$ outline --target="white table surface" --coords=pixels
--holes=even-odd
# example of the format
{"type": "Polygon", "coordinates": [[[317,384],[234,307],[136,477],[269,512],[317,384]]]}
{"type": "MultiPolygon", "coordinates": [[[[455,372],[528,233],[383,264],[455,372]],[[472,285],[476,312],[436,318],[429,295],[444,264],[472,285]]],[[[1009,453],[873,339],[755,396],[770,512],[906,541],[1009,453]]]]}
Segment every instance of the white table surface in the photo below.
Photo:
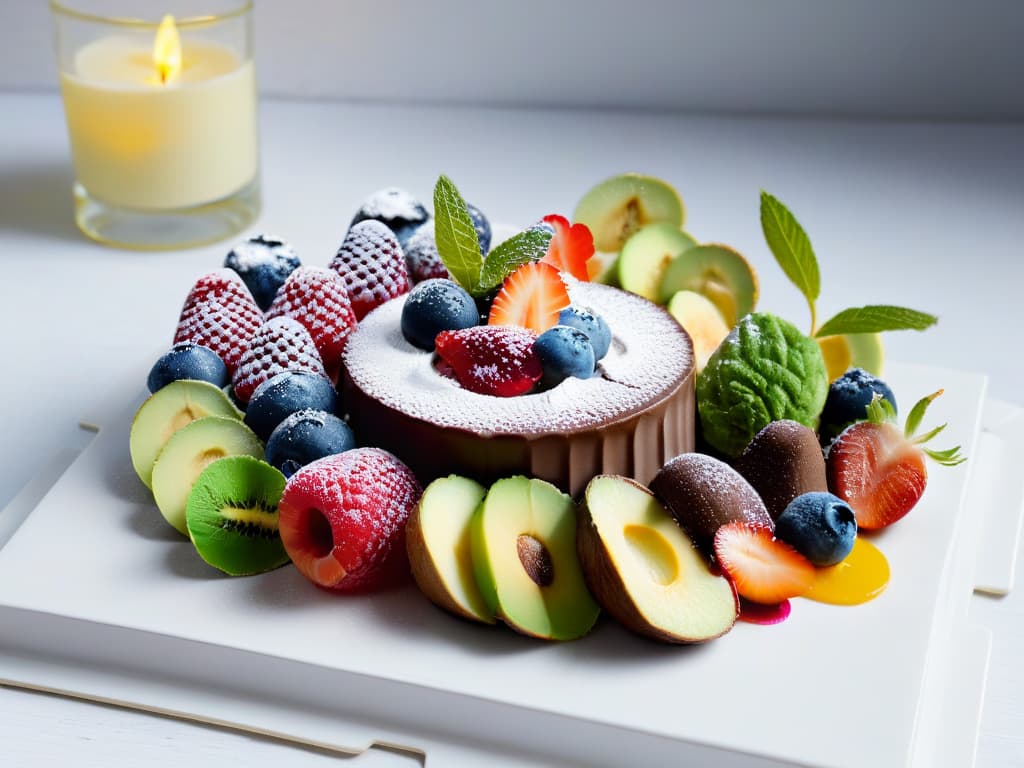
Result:
{"type": "MultiPolygon", "coordinates": [[[[498,220],[528,222],[555,210],[569,215],[580,194],[599,179],[626,170],[648,171],[676,183],[688,206],[688,227],[698,239],[730,243],[749,256],[760,272],[763,307],[807,326],[806,308],[769,256],[758,226],[758,189],[765,188],[789,204],[810,234],[823,269],[819,318],[858,303],[901,303],[940,314],[940,325],[924,334],[891,334],[887,342],[890,358],[988,372],[991,395],[1024,406],[1024,369],[1016,329],[1024,326],[1020,287],[1024,281],[1024,124],[930,124],[698,118],[670,114],[567,111],[515,111],[282,103],[264,104],[262,115],[264,213],[256,228],[290,238],[306,263],[325,264],[336,249],[360,200],[379,186],[401,185],[428,199],[437,174],[448,173],[472,202],[498,220]]],[[[105,384],[139,370],[170,341],[182,299],[196,275],[220,265],[225,245],[177,253],[143,254],[102,248],[81,238],[72,221],[69,156],[60,102],[55,95],[0,94],[0,318],[5,346],[0,387],[5,438],[0,443],[0,508],[15,494],[47,456],[84,440],[76,425],[103,403],[105,384]]],[[[220,767],[226,759],[244,765],[335,766],[340,758],[252,737],[112,708],[0,688],[0,765],[130,765],[220,767]]],[[[994,630],[994,642],[977,763],[980,768],[1024,766],[1024,589],[1023,585],[1006,599],[973,598],[972,619],[994,630]]],[[[414,765],[408,758],[379,753],[352,762],[360,766],[414,765]]]]}

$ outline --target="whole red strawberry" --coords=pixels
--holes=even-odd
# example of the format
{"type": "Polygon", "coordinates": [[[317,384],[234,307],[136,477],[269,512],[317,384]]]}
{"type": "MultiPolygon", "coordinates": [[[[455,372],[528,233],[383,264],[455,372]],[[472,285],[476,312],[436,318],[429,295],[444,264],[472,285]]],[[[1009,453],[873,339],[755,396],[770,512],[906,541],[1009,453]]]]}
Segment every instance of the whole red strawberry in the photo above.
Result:
{"type": "Polygon", "coordinates": [[[344,282],[335,272],[325,268],[306,266],[294,270],[279,290],[267,313],[268,318],[286,316],[295,319],[307,329],[319,353],[328,376],[336,383],[341,364],[341,357],[348,337],[358,324],[344,282]]]}
{"type": "Polygon", "coordinates": [[[391,299],[407,293],[410,287],[405,257],[396,237],[388,227],[376,220],[364,220],[353,226],[349,231],[329,267],[339,274],[345,282],[356,318],[360,320],[373,309],[391,299]]]}
{"type": "Polygon", "coordinates": [[[422,491],[413,473],[392,454],[377,448],[358,448],[320,459],[300,469],[289,479],[279,505],[279,531],[286,550],[299,571],[317,585],[340,591],[362,591],[385,585],[408,571],[405,543],[405,524],[422,491]]]}
{"type": "Polygon", "coordinates": [[[527,329],[507,326],[477,326],[466,329],[440,332],[435,339],[436,351],[453,372],[457,380],[463,388],[481,394],[509,397],[524,394],[530,391],[540,379],[543,373],[540,361],[532,348],[537,335],[527,329]]]}
{"type": "Polygon", "coordinates": [[[188,341],[208,347],[219,355],[228,369],[229,374],[233,375],[252,336],[263,323],[263,315],[248,289],[235,272],[228,269],[222,269],[200,277],[193,286],[184,303],[173,340],[176,343],[188,341]]]}
{"type": "Polygon", "coordinates": [[[232,379],[233,390],[237,399],[246,404],[257,387],[277,374],[286,371],[304,370],[326,376],[323,365],[309,332],[297,321],[289,317],[278,317],[267,321],[254,335],[245,351],[232,379]]]}
{"type": "Polygon", "coordinates": [[[954,466],[966,460],[959,452],[959,446],[941,452],[920,447],[945,429],[943,425],[915,438],[914,433],[930,403],[941,394],[941,390],[919,400],[909,414],[905,428],[901,430],[895,424],[895,412],[890,403],[877,394],[868,408],[868,420],[856,423],[845,429],[830,447],[826,463],[829,489],[853,508],[859,528],[870,530],[884,528],[905,516],[916,504],[923,494],[927,483],[926,455],[943,466],[954,466]]]}

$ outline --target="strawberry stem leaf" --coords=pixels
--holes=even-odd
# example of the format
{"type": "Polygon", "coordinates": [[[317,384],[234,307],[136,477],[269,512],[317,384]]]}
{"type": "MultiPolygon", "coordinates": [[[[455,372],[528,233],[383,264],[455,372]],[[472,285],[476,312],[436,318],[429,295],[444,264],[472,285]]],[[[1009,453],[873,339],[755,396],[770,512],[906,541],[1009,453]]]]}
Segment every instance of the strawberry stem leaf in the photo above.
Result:
{"type": "Polygon", "coordinates": [[[908,308],[888,305],[870,305],[851,308],[841,311],[822,325],[814,335],[818,338],[835,335],[861,333],[875,333],[900,330],[924,330],[935,324],[938,320],[936,316],[908,308]]]}
{"type": "Polygon", "coordinates": [[[943,424],[911,440],[911,442],[915,444],[924,444],[942,432],[947,426],[947,424],[943,424]]]}
{"type": "Polygon", "coordinates": [[[960,453],[960,446],[956,446],[952,448],[942,451],[938,451],[926,448],[922,449],[926,454],[940,465],[949,467],[956,466],[966,461],[968,458],[960,453]]]}
{"type": "Polygon", "coordinates": [[[440,175],[434,190],[435,238],[439,256],[453,279],[471,294],[476,291],[483,262],[478,237],[464,200],[452,181],[446,175],[440,175]]]}
{"type": "Polygon", "coordinates": [[[786,275],[806,298],[811,316],[811,334],[815,332],[816,318],[815,304],[820,292],[820,274],[817,260],[807,234],[791,212],[783,203],[770,194],[762,190],[760,200],[760,215],[763,232],[767,243],[776,260],[786,275]]]}
{"type": "Polygon", "coordinates": [[[906,420],[904,433],[907,438],[912,438],[922,420],[929,405],[937,398],[944,393],[941,389],[920,399],[911,410],[906,420]]]}
{"type": "Polygon", "coordinates": [[[875,424],[890,423],[896,421],[896,412],[891,402],[887,399],[883,398],[881,394],[876,392],[873,396],[871,401],[866,408],[868,421],[875,424]]]}

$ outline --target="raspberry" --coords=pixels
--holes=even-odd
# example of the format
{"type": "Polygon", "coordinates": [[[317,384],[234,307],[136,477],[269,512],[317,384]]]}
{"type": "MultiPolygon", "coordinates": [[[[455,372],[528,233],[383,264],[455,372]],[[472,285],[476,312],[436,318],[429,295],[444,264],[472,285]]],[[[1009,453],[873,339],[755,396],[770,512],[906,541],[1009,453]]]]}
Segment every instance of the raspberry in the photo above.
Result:
{"type": "Polygon", "coordinates": [[[322,362],[309,332],[297,321],[289,317],[278,317],[268,321],[256,331],[244,353],[232,379],[234,394],[240,402],[247,403],[257,387],[280,372],[302,370],[326,376],[322,362]]]}
{"type": "Polygon", "coordinates": [[[405,258],[400,245],[394,234],[383,224],[375,220],[366,220],[355,225],[350,229],[337,253],[328,266],[339,274],[345,282],[356,318],[360,320],[373,309],[391,299],[408,292],[410,286],[405,258]]]}
{"type": "Polygon", "coordinates": [[[422,490],[411,470],[393,455],[378,448],[357,448],[318,460],[300,469],[289,479],[279,505],[279,531],[286,550],[301,573],[319,586],[340,591],[363,591],[382,586],[409,572],[405,544],[405,525],[410,513],[419,500],[422,490]]]}
{"type": "Polygon", "coordinates": [[[286,316],[295,319],[307,329],[319,353],[328,376],[336,383],[341,365],[341,357],[347,340],[357,323],[344,281],[334,271],[317,267],[298,267],[287,279],[267,312],[267,318],[286,316]]]}
{"type": "Polygon", "coordinates": [[[541,362],[532,348],[537,335],[526,329],[507,326],[478,326],[461,330],[440,332],[436,339],[436,351],[451,368],[462,387],[475,393],[507,397],[524,394],[530,391],[542,376],[541,362]]]}
{"type": "Polygon", "coordinates": [[[222,269],[203,276],[196,281],[185,301],[174,336],[174,343],[190,342],[211,348],[222,359],[228,369],[229,374],[233,375],[252,336],[263,323],[263,315],[242,280],[232,270],[222,269]]]}

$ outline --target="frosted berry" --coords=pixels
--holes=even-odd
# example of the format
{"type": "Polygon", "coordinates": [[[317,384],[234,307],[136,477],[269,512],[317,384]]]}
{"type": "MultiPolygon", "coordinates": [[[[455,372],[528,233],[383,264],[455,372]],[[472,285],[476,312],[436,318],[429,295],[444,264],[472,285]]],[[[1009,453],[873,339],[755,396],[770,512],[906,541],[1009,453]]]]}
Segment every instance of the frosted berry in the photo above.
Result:
{"type": "Polygon", "coordinates": [[[326,376],[323,365],[312,339],[306,329],[294,319],[287,317],[278,317],[267,321],[255,334],[240,361],[232,380],[234,394],[240,402],[247,403],[255,390],[264,382],[284,371],[302,370],[326,376]]]}
{"type": "Polygon", "coordinates": [[[405,257],[396,237],[386,226],[375,220],[367,220],[353,226],[329,265],[344,280],[357,320],[361,320],[373,309],[391,299],[407,293],[410,287],[405,257]]]}
{"type": "Polygon", "coordinates": [[[308,330],[320,355],[329,377],[336,382],[341,367],[341,356],[348,338],[356,326],[357,322],[344,281],[334,272],[325,268],[307,266],[296,269],[287,279],[267,312],[267,318],[287,316],[296,320],[308,330]]]}

